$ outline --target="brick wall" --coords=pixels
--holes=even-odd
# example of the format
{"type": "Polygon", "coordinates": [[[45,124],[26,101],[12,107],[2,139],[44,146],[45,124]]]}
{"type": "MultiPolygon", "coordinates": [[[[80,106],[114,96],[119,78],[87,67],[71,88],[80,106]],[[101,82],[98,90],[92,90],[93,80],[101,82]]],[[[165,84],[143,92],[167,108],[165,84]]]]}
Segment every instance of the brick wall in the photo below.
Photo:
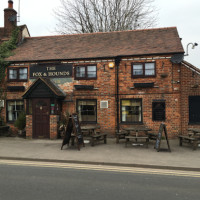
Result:
{"type": "MultiPolygon", "coordinates": [[[[194,76],[191,70],[180,64],[172,64],[170,60],[171,55],[167,55],[160,57],[143,57],[123,58],[120,64],[119,71],[119,99],[123,99],[142,98],[143,124],[153,129],[153,131],[158,132],[161,121],[152,121],[152,104],[153,100],[165,100],[166,106],[166,119],[164,122],[167,126],[169,137],[174,137],[188,128],[188,95],[199,95],[200,93],[199,89],[191,89],[191,85],[199,81],[199,75],[194,76]],[[133,62],[156,62],[156,77],[148,78],[131,78],[131,67],[133,62]],[[134,83],[149,83],[154,82],[154,88],[133,88],[134,83]]],[[[97,80],[74,80],[74,76],[64,83],[61,79],[53,81],[66,93],[66,101],[62,103],[62,112],[66,112],[71,113],[76,112],[76,99],[97,99],[97,122],[101,127],[102,131],[110,132],[111,135],[114,135],[117,126],[116,115],[116,67],[110,70],[108,66],[109,61],[98,60],[94,62],[87,61],[87,64],[97,64],[97,80]],[[74,85],[93,85],[95,89],[93,90],[75,90],[74,85]],[[108,101],[108,108],[100,109],[100,101],[108,101]]],[[[57,116],[50,116],[51,124],[50,131],[51,139],[56,138],[57,124],[57,116]]],[[[23,92],[9,93],[8,91],[7,99],[21,99],[23,92]]],[[[12,85],[25,86],[27,88],[32,84],[33,80],[26,82],[8,83],[8,85],[12,85]]],[[[125,124],[120,124],[120,126],[129,126],[125,124]]],[[[29,63],[24,65],[25,66],[29,67],[29,63]]],[[[22,65],[20,66],[15,65],[14,67],[22,67],[22,65]]]]}

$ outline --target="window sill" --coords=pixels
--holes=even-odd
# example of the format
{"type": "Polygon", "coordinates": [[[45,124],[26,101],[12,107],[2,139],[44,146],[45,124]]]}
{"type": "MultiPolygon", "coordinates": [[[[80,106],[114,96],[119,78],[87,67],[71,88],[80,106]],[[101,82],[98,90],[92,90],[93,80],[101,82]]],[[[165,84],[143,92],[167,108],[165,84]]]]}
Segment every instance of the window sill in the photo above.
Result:
{"type": "Polygon", "coordinates": [[[188,125],[200,125],[200,122],[189,122],[188,125]]]}

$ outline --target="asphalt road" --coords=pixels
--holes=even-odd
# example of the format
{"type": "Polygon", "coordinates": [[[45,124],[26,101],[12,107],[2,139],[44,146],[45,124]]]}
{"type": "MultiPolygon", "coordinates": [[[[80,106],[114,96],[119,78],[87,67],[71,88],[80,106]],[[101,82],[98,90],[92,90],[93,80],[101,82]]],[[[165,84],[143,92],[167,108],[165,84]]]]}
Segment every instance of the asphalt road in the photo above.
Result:
{"type": "Polygon", "coordinates": [[[92,170],[86,167],[83,169],[73,169],[73,164],[71,168],[65,168],[50,166],[52,167],[47,167],[28,165],[13,165],[1,163],[0,166],[0,200],[80,200],[128,200],[132,199],[137,200],[185,200],[200,200],[200,194],[199,190],[200,184],[200,178],[198,177],[181,176],[181,175],[176,176],[175,174],[172,175],[152,174],[150,170],[149,173],[127,172],[120,170],[109,171],[105,169],[97,170],[92,170]]]}

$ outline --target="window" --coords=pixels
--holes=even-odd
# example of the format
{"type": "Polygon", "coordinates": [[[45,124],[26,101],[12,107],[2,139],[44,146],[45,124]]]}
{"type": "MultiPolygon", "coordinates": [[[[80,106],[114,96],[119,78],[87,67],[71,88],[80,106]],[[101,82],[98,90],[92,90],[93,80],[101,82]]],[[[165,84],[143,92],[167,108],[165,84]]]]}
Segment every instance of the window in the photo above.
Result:
{"type": "Polygon", "coordinates": [[[124,123],[141,123],[142,121],[142,99],[124,99],[122,100],[121,101],[121,122],[124,123]]]}
{"type": "Polygon", "coordinates": [[[27,68],[8,68],[8,80],[11,81],[26,81],[28,76],[28,72],[27,68]]]}
{"type": "Polygon", "coordinates": [[[196,124],[200,124],[200,96],[189,96],[189,123],[196,124]]]}
{"type": "Polygon", "coordinates": [[[92,66],[76,66],[75,71],[75,78],[78,79],[96,79],[97,77],[97,72],[96,65],[92,66]]]}
{"type": "Polygon", "coordinates": [[[132,77],[146,77],[155,76],[155,64],[154,62],[152,63],[133,63],[132,66],[132,77]]]}
{"type": "Polygon", "coordinates": [[[16,100],[10,101],[11,100],[7,101],[7,120],[8,122],[12,122],[16,120],[18,117],[20,112],[24,110],[24,104],[23,100],[16,100]]]}
{"type": "Polygon", "coordinates": [[[153,102],[152,105],[152,117],[153,121],[165,121],[165,102],[153,102]]]}
{"type": "Polygon", "coordinates": [[[77,110],[79,118],[81,122],[87,122],[96,123],[97,121],[97,101],[95,100],[77,100],[77,110]]]}

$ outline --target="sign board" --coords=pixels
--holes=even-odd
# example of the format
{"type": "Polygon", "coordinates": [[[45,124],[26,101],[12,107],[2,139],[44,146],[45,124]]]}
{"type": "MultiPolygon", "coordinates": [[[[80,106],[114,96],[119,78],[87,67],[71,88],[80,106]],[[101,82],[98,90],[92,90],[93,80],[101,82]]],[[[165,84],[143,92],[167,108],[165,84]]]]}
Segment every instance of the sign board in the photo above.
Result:
{"type": "Polygon", "coordinates": [[[160,147],[162,138],[162,134],[164,130],[164,132],[166,141],[167,141],[168,149],[168,151],[172,152],[171,151],[168,138],[167,133],[166,125],[163,123],[161,123],[160,126],[158,134],[156,140],[155,147],[154,147],[158,152],[161,150],[160,147]]]}
{"type": "Polygon", "coordinates": [[[78,116],[75,112],[74,114],[72,114],[69,118],[69,119],[66,130],[63,140],[62,146],[61,147],[61,151],[62,149],[65,144],[69,145],[70,140],[72,136],[72,132],[73,133],[76,135],[72,137],[74,137],[78,147],[78,150],[80,150],[80,146],[83,145],[84,147],[84,143],[83,136],[81,130],[79,121],[78,116]]]}
{"type": "Polygon", "coordinates": [[[72,64],[61,64],[49,63],[47,64],[32,64],[30,67],[30,78],[36,78],[40,77],[47,78],[65,78],[72,77],[72,64]]]}
{"type": "Polygon", "coordinates": [[[68,146],[71,138],[71,134],[73,131],[73,126],[72,119],[70,116],[67,126],[66,131],[64,135],[63,142],[61,148],[62,151],[63,146],[67,144],[68,146]]]}
{"type": "Polygon", "coordinates": [[[78,116],[75,112],[71,117],[72,117],[73,127],[74,132],[76,137],[78,146],[82,145],[84,146],[83,134],[82,133],[79,121],[78,116]]]}

